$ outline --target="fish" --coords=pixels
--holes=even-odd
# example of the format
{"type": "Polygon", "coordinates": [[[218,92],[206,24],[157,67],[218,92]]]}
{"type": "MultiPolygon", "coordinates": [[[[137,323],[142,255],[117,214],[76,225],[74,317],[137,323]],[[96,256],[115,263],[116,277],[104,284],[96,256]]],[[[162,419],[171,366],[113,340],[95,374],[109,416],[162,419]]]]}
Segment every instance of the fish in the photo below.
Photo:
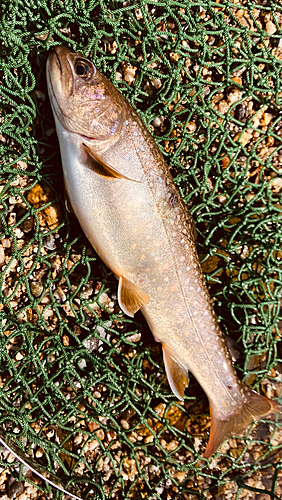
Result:
{"type": "Polygon", "coordinates": [[[210,458],[225,439],[244,429],[254,421],[282,411],[280,405],[252,390],[238,378],[206,286],[196,248],[192,218],[175,185],[168,167],[152,136],[133,108],[114,85],[103,75],[89,59],[63,45],[58,45],[49,53],[46,70],[48,91],[59,141],[65,186],[70,205],[91,245],[118,280],[118,303],[123,312],[132,318],[139,309],[144,316],[155,339],[162,343],[163,359],[169,384],[175,396],[180,400],[184,400],[184,392],[189,382],[189,371],[196,378],[208,397],[211,416],[211,426],[208,444],[203,457],[210,458]]]}

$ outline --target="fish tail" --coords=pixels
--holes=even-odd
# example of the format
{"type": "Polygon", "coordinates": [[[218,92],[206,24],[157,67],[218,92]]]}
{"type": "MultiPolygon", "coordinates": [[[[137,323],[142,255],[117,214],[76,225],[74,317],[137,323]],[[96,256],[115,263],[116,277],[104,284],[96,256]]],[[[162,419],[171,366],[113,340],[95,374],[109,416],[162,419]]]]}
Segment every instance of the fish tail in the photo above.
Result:
{"type": "Polygon", "coordinates": [[[230,436],[238,433],[251,424],[254,420],[258,420],[271,414],[278,413],[282,413],[282,406],[278,403],[267,398],[261,395],[244,385],[244,399],[242,405],[236,408],[236,411],[225,420],[216,416],[216,413],[211,406],[211,427],[209,439],[207,447],[203,457],[208,458],[212,456],[220,445],[230,436]]]}

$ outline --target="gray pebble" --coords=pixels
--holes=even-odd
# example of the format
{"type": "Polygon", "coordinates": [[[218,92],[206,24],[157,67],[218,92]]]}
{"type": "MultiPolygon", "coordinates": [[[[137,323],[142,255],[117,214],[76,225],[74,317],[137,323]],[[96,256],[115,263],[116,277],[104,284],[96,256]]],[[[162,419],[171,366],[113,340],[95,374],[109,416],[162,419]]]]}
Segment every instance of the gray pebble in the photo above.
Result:
{"type": "Polygon", "coordinates": [[[43,247],[48,249],[49,250],[55,250],[56,248],[55,238],[53,234],[51,234],[47,236],[43,239],[43,247]]]}

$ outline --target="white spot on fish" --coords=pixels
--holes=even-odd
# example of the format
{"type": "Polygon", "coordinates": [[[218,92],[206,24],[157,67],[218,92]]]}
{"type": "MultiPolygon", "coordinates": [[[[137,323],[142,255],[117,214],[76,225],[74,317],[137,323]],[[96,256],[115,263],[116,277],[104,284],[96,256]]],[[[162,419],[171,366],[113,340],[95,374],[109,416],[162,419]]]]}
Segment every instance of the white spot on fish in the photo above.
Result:
{"type": "Polygon", "coordinates": [[[145,149],[144,145],[140,145],[139,149],[142,151],[145,151],[145,149]]]}
{"type": "Polygon", "coordinates": [[[158,181],[161,185],[163,183],[163,179],[161,178],[160,177],[158,181]]]}
{"type": "Polygon", "coordinates": [[[201,290],[201,287],[198,287],[197,290],[198,294],[201,290]]]}
{"type": "Polygon", "coordinates": [[[208,309],[207,311],[206,309],[203,314],[203,316],[207,316],[209,313],[208,309]]]}
{"type": "Polygon", "coordinates": [[[136,137],[138,137],[138,132],[135,130],[134,129],[133,135],[136,137]]]}

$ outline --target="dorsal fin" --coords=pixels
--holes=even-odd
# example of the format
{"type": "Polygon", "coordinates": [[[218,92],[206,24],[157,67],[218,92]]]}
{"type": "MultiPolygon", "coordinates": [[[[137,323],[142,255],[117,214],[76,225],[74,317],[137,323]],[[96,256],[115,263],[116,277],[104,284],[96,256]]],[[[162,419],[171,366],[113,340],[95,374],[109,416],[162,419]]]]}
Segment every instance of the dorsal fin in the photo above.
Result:
{"type": "Polygon", "coordinates": [[[82,144],[81,149],[82,163],[88,168],[95,173],[99,175],[107,178],[126,179],[135,182],[141,182],[129,178],[124,175],[112,167],[106,162],[93,152],[90,147],[83,143],[82,144]]]}
{"type": "Polygon", "coordinates": [[[127,279],[123,276],[119,277],[118,296],[118,300],[120,308],[130,317],[134,317],[134,314],[142,307],[148,304],[149,300],[150,300],[147,294],[142,291],[139,287],[127,279]]]}
{"type": "Polygon", "coordinates": [[[164,363],[169,384],[173,392],[178,399],[183,400],[185,388],[189,385],[188,370],[187,368],[183,367],[181,363],[177,359],[169,347],[162,343],[163,355],[164,363]]]}

